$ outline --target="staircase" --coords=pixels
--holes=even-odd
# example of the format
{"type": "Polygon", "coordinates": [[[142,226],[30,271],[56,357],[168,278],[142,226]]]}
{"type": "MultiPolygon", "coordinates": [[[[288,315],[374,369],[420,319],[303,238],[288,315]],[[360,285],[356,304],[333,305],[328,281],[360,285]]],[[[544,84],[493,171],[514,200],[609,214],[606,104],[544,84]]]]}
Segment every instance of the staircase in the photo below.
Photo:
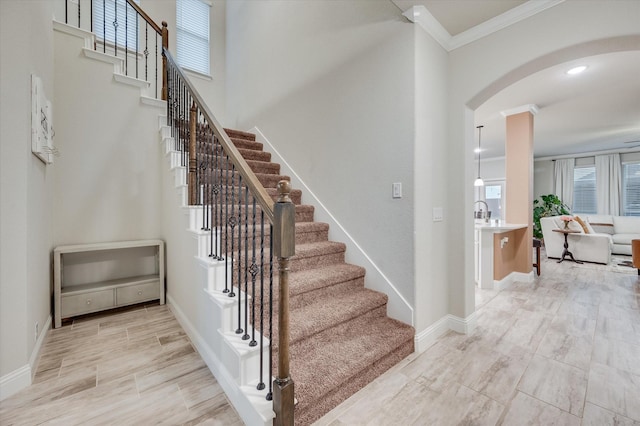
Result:
{"type": "MultiPolygon", "coordinates": [[[[301,191],[293,189],[291,197],[296,206],[296,255],[291,259],[290,288],[290,347],[291,371],[297,402],[295,413],[296,424],[303,425],[312,423],[389,368],[414,351],[414,328],[386,316],[387,295],[364,288],[365,269],[345,262],[345,244],[328,240],[329,225],[313,221],[314,207],[301,204],[301,191]]],[[[255,140],[255,135],[226,128],[227,134],[270,194],[275,197],[275,187],[279,180],[289,180],[289,176],[281,176],[279,164],[271,162],[271,155],[263,150],[263,145],[255,140]]]]}

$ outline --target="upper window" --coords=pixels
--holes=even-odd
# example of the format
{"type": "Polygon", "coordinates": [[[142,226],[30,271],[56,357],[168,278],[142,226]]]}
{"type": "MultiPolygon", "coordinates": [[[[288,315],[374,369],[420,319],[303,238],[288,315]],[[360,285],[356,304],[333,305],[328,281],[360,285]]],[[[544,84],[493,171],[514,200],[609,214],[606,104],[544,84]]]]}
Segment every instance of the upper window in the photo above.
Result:
{"type": "MultiPolygon", "coordinates": [[[[134,8],[127,4],[127,0],[93,0],[93,31],[98,38],[102,39],[107,43],[126,47],[133,50],[137,50],[138,23],[137,14],[134,8]]],[[[134,0],[138,5],[141,0],[134,0]]]]}
{"type": "Polygon", "coordinates": [[[597,214],[596,183],[596,175],[595,166],[588,166],[576,167],[574,170],[574,183],[573,204],[572,209],[573,213],[592,214],[597,214]]]}
{"type": "Polygon", "coordinates": [[[629,163],[623,164],[622,195],[622,214],[626,216],[640,216],[640,163],[636,162],[637,163],[629,163]]]}
{"type": "Polygon", "coordinates": [[[207,1],[199,0],[176,0],[177,11],[176,24],[176,60],[184,68],[201,73],[206,75],[210,75],[209,42],[209,24],[210,6],[207,1]]]}

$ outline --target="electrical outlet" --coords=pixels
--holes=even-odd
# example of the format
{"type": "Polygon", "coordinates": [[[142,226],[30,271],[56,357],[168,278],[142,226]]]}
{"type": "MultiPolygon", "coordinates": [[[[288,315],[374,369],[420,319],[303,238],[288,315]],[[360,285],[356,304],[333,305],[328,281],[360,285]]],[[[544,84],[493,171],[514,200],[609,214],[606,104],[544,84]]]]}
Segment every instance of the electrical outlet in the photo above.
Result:
{"type": "Polygon", "coordinates": [[[35,324],[35,332],[34,341],[37,341],[39,333],[39,324],[37,321],[35,324]]]}
{"type": "Polygon", "coordinates": [[[392,198],[397,199],[402,198],[402,183],[393,183],[392,186],[392,198]]]}
{"type": "Polygon", "coordinates": [[[443,221],[443,208],[441,207],[434,207],[433,210],[433,222],[438,222],[443,221]]]}

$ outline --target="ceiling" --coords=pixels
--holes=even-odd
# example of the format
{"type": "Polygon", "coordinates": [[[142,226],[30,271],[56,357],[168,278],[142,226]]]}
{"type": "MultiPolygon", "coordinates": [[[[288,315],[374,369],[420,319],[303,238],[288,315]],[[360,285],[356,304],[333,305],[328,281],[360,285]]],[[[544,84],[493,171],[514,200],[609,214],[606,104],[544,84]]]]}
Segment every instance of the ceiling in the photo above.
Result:
{"type": "MultiPolygon", "coordinates": [[[[640,61],[640,51],[627,51],[588,57],[548,68],[524,78],[501,91],[478,108],[475,113],[475,125],[483,125],[482,136],[482,159],[504,157],[505,119],[500,112],[532,104],[539,108],[534,118],[534,157],[539,158],[614,150],[640,151],[640,61]],[[576,65],[587,65],[587,69],[579,75],[569,76],[566,71],[576,65]]],[[[424,6],[452,38],[461,38],[486,25],[487,21],[504,18],[519,8],[530,6],[533,1],[517,0],[392,0],[403,12],[414,6],[424,6]]]]}

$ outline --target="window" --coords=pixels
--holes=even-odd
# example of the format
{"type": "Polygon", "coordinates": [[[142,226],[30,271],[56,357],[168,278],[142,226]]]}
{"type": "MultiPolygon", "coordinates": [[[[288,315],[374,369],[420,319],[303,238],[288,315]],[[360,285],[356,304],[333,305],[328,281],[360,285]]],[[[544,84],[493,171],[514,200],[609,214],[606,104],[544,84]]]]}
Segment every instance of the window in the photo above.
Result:
{"type": "Polygon", "coordinates": [[[596,173],[594,164],[589,166],[576,167],[574,170],[574,187],[572,213],[597,214],[596,183],[596,173]]]}
{"type": "MultiPolygon", "coordinates": [[[[93,30],[97,37],[106,41],[106,43],[115,44],[117,35],[117,42],[118,46],[125,46],[132,50],[137,50],[137,40],[139,25],[136,10],[127,4],[126,0],[93,0],[93,30]]],[[[140,0],[135,0],[135,3],[139,4],[140,0]]]]}
{"type": "Polygon", "coordinates": [[[629,163],[623,164],[622,191],[622,214],[626,216],[640,216],[640,163],[629,163]]]}
{"type": "Polygon", "coordinates": [[[209,44],[209,23],[210,5],[206,2],[202,0],[176,0],[176,60],[184,68],[201,73],[206,75],[210,75],[209,44]]]}
{"type": "Polygon", "coordinates": [[[485,196],[485,200],[489,207],[489,211],[491,212],[491,220],[496,219],[500,220],[504,219],[502,212],[504,192],[504,181],[499,183],[487,183],[484,188],[485,196]]]}

